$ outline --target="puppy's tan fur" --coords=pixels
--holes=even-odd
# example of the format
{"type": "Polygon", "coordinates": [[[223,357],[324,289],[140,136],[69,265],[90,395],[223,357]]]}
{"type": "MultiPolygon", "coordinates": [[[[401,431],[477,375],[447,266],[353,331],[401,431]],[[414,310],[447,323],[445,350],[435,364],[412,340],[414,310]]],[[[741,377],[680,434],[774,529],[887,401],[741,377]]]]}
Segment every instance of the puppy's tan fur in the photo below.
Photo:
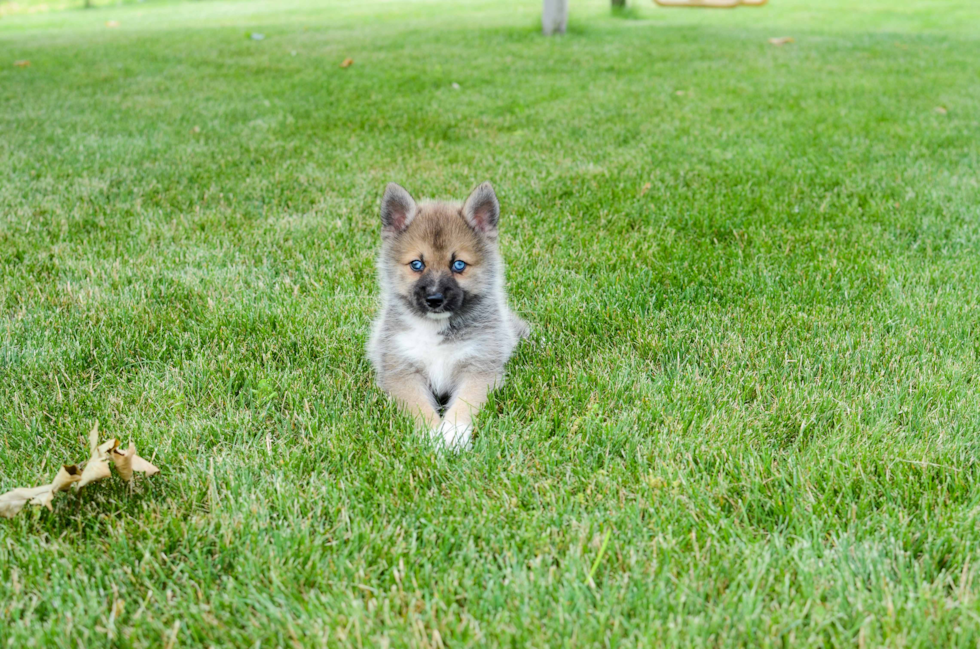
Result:
{"type": "Polygon", "coordinates": [[[499,205],[489,182],[477,187],[462,206],[438,202],[418,204],[399,185],[389,184],[382,202],[382,247],[378,265],[382,307],[374,326],[368,350],[380,386],[437,438],[452,448],[469,445],[474,419],[492,389],[503,382],[504,366],[520,338],[528,334],[528,326],[508,309],[504,285],[504,270],[497,243],[499,205]]]}

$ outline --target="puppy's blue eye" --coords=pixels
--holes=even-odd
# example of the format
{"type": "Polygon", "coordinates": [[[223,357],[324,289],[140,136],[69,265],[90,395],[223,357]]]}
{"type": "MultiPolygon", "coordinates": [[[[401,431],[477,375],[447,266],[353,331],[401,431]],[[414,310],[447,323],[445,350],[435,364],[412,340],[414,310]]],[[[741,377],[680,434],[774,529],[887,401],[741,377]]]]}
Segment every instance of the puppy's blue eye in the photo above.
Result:
{"type": "Polygon", "coordinates": [[[467,264],[461,260],[455,260],[452,265],[452,270],[458,273],[462,272],[466,268],[467,264]]]}
{"type": "Polygon", "coordinates": [[[424,267],[424,263],[419,260],[414,260],[409,264],[413,271],[417,272],[422,271],[424,267]]]}

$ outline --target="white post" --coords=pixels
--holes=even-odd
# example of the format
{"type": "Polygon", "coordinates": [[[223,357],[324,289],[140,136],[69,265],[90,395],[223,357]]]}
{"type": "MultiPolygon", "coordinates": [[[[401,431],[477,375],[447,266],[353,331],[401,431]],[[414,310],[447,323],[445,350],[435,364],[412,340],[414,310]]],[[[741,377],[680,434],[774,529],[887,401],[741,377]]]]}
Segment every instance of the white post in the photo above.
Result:
{"type": "Polygon", "coordinates": [[[566,30],[568,15],[568,0],[543,0],[542,27],[544,35],[549,36],[553,34],[564,34],[566,30]]]}

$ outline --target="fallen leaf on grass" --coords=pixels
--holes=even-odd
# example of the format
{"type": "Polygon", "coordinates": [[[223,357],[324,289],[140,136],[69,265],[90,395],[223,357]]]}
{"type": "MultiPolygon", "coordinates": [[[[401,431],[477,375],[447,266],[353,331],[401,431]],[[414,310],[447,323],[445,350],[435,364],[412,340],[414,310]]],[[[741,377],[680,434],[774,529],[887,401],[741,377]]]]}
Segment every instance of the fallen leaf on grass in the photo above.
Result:
{"type": "Polygon", "coordinates": [[[341,68],[347,68],[351,66],[354,62],[352,58],[345,58],[343,62],[340,65],[341,68]]]}
{"type": "Polygon", "coordinates": [[[51,484],[30,489],[26,488],[15,489],[0,496],[0,517],[12,517],[21,511],[25,504],[41,505],[53,510],[51,503],[56,493],[68,489],[71,484],[80,480],[81,474],[76,465],[64,465],[60,470],[51,484]]]}
{"type": "Polygon", "coordinates": [[[47,490],[39,494],[30,500],[30,504],[44,506],[51,511],[53,511],[52,501],[55,493],[50,485],[47,485],[47,490]]]}
{"type": "Polygon", "coordinates": [[[118,447],[118,439],[112,438],[101,444],[99,442],[100,435],[98,421],[89,434],[89,440],[90,458],[95,458],[106,459],[109,452],[118,447]]]}
{"type": "Polygon", "coordinates": [[[135,444],[131,443],[125,451],[118,450],[119,440],[112,438],[100,444],[98,422],[89,433],[89,446],[90,456],[82,471],[75,465],[62,465],[52,483],[41,487],[15,489],[0,496],[0,517],[10,518],[18,514],[26,504],[41,505],[51,509],[54,496],[59,492],[68,490],[74,483],[76,490],[112,475],[107,460],[112,459],[120,476],[128,481],[132,480],[134,472],[142,472],[151,475],[158,473],[159,469],[136,454],[135,444]]]}
{"type": "Polygon", "coordinates": [[[644,195],[651,189],[652,185],[649,181],[643,185],[640,194],[642,196],[644,195]]]}
{"type": "Polygon", "coordinates": [[[161,470],[148,461],[135,454],[132,461],[132,468],[134,472],[140,472],[144,473],[148,476],[154,475],[161,470]]]}
{"type": "Polygon", "coordinates": [[[114,448],[111,457],[117,472],[124,480],[128,481],[132,480],[133,474],[132,462],[135,455],[135,447],[131,442],[130,445],[124,452],[114,448]]]}
{"type": "Polygon", "coordinates": [[[86,465],[76,486],[76,490],[83,488],[91,483],[105,478],[110,476],[110,470],[106,460],[96,458],[92,458],[86,465]]]}
{"type": "Polygon", "coordinates": [[[107,28],[115,28],[119,27],[119,22],[114,20],[110,20],[105,23],[105,24],[107,28]]]}
{"type": "Polygon", "coordinates": [[[98,456],[102,459],[107,458],[110,452],[118,448],[119,443],[117,439],[113,438],[102,444],[97,447],[98,456]]]}
{"type": "Polygon", "coordinates": [[[127,481],[131,481],[133,477],[133,472],[143,472],[148,475],[152,475],[159,472],[159,469],[136,454],[135,445],[131,442],[128,448],[124,452],[114,448],[111,455],[115,467],[120,476],[127,481]]]}
{"type": "MultiPolygon", "coordinates": [[[[25,488],[15,489],[0,496],[0,517],[11,518],[19,513],[27,503],[32,502],[41,497],[51,492],[51,485],[47,485],[31,489],[25,488]]],[[[40,502],[35,504],[44,504],[40,502]]]]}
{"type": "Polygon", "coordinates": [[[785,37],[776,37],[768,39],[769,43],[776,46],[780,46],[789,43],[795,42],[795,38],[787,36],[785,37]]]}
{"type": "Polygon", "coordinates": [[[80,479],[76,485],[76,489],[80,489],[95,481],[103,479],[111,475],[107,460],[108,454],[118,446],[118,441],[113,438],[100,445],[98,423],[96,423],[89,435],[90,457],[84,468],[80,479]]]}
{"type": "Polygon", "coordinates": [[[943,106],[939,106],[934,109],[937,113],[941,115],[945,115],[948,114],[948,110],[944,107],[943,106]]]}
{"type": "Polygon", "coordinates": [[[63,465],[56,476],[51,486],[53,492],[58,492],[67,490],[72,484],[81,480],[81,472],[76,465],[63,465]]]}
{"type": "Polygon", "coordinates": [[[13,65],[17,67],[29,67],[32,63],[28,60],[17,60],[15,61],[14,61],[13,65]]]}

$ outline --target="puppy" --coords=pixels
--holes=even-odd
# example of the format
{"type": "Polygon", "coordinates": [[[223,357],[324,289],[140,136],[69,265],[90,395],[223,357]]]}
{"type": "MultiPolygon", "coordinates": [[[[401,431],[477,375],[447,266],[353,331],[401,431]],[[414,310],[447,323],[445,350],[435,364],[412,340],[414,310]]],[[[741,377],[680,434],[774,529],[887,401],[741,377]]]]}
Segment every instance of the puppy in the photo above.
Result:
{"type": "Polygon", "coordinates": [[[529,326],[509,310],[504,284],[504,265],[498,249],[499,204],[491,185],[485,182],[474,190],[462,206],[438,202],[416,203],[404,188],[391,182],[386,188],[381,204],[382,242],[378,265],[381,305],[367,349],[379,386],[436,439],[452,449],[469,446],[475,416],[488,397],[489,391],[502,384],[505,364],[521,338],[528,336],[529,326]]]}

